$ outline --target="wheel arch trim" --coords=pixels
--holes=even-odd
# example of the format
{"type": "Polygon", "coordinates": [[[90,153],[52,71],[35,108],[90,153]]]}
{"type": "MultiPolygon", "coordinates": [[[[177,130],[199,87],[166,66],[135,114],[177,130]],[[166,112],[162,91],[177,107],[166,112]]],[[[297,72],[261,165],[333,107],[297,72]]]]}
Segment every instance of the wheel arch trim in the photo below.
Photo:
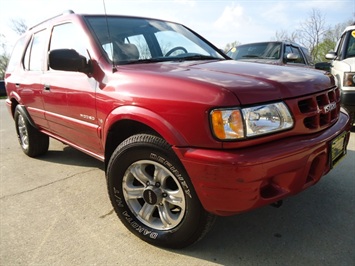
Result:
{"type": "Polygon", "coordinates": [[[17,109],[21,114],[23,116],[27,119],[31,126],[35,128],[35,129],[39,129],[38,128],[32,119],[25,106],[20,104],[18,104],[15,108],[15,114],[17,109]]]}
{"type": "Polygon", "coordinates": [[[121,106],[112,111],[107,117],[103,125],[102,129],[103,139],[105,144],[107,140],[108,133],[112,127],[117,122],[124,120],[129,120],[138,122],[143,124],[153,129],[165,139],[169,144],[179,146],[187,146],[187,142],[185,138],[176,130],[174,126],[158,114],[157,114],[152,111],[142,107],[136,106],[121,106]]]}

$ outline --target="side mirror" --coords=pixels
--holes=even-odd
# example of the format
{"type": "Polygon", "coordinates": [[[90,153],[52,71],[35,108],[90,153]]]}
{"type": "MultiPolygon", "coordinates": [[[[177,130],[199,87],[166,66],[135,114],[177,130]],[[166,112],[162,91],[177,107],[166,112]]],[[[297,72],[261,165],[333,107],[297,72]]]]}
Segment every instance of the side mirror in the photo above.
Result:
{"type": "Polygon", "coordinates": [[[287,61],[293,61],[298,59],[299,57],[297,54],[293,53],[289,53],[286,55],[287,61]]]}
{"type": "Polygon", "coordinates": [[[327,62],[320,62],[315,64],[315,69],[322,70],[330,72],[331,64],[327,62]]]}
{"type": "Polygon", "coordinates": [[[329,60],[334,60],[335,59],[337,55],[336,52],[332,51],[330,51],[326,54],[325,58],[329,60]]]}
{"type": "Polygon", "coordinates": [[[79,72],[88,73],[90,72],[90,66],[85,57],[81,55],[76,51],[72,49],[56,49],[58,50],[53,50],[49,52],[49,67],[55,70],[70,71],[75,71],[79,72]]]}

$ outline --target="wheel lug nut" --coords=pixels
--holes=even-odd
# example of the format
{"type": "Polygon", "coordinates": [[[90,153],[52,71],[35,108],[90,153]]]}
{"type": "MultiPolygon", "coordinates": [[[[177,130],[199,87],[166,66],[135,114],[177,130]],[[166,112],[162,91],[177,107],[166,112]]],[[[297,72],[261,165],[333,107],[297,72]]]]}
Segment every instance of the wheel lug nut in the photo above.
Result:
{"type": "Polygon", "coordinates": [[[162,185],[158,182],[156,183],[155,184],[156,187],[160,187],[162,185]]]}
{"type": "Polygon", "coordinates": [[[162,197],[165,197],[163,198],[167,197],[167,193],[162,193],[162,197]]]}

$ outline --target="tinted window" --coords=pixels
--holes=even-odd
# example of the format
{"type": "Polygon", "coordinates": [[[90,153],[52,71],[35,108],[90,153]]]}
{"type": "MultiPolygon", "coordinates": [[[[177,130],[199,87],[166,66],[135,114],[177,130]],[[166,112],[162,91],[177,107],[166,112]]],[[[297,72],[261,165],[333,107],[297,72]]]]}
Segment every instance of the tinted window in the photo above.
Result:
{"type": "Polygon", "coordinates": [[[275,60],[280,58],[281,47],[281,43],[275,42],[266,42],[264,43],[255,43],[244,45],[242,45],[232,49],[229,53],[228,51],[228,56],[236,60],[241,59],[251,59],[255,58],[260,59],[271,59],[271,60],[275,59],[275,60]]]}
{"type": "Polygon", "coordinates": [[[302,54],[299,48],[294,46],[286,45],[284,57],[287,58],[287,55],[290,53],[296,54],[299,57],[295,60],[288,60],[288,63],[294,63],[305,64],[305,62],[302,54]]]}
{"type": "Polygon", "coordinates": [[[292,46],[291,48],[293,53],[297,55],[298,55],[298,59],[297,59],[293,62],[295,63],[305,64],[305,62],[302,54],[299,48],[292,46]]]}

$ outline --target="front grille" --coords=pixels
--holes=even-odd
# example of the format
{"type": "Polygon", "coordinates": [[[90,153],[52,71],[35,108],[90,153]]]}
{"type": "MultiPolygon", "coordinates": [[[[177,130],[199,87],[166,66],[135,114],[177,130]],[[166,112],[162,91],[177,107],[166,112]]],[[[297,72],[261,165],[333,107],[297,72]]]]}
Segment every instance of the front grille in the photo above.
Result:
{"type": "Polygon", "coordinates": [[[304,127],[313,131],[321,130],[330,126],[337,121],[340,111],[340,95],[339,88],[334,88],[327,91],[298,99],[298,103],[299,119],[302,119],[304,127]]]}

